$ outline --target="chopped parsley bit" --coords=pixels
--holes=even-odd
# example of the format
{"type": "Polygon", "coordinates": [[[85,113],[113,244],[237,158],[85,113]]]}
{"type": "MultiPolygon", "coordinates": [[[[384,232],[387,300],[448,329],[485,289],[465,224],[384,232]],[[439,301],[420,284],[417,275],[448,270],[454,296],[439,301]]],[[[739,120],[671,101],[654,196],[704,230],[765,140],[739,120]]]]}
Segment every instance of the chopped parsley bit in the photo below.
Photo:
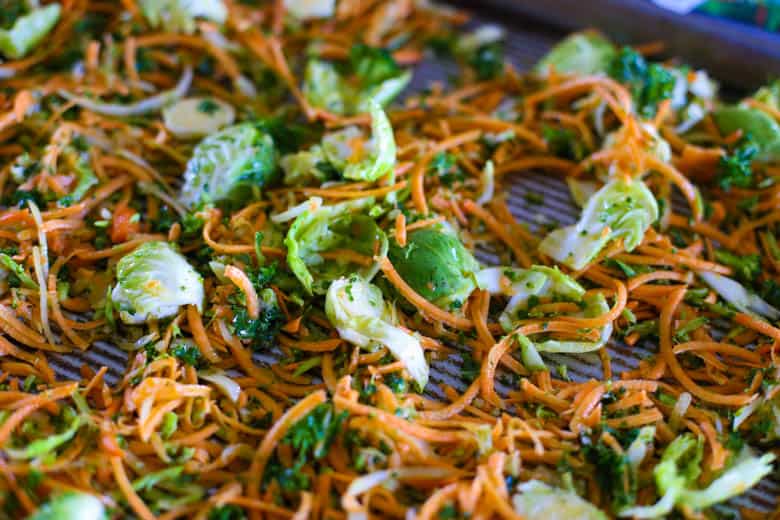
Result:
{"type": "Polygon", "coordinates": [[[208,98],[199,102],[197,106],[197,110],[202,113],[209,115],[213,114],[220,109],[220,105],[213,100],[208,98]]]}
{"type": "Polygon", "coordinates": [[[481,364],[473,358],[471,354],[465,351],[462,355],[462,359],[461,374],[466,381],[472,382],[479,376],[481,368],[481,364]]]}
{"type": "Polygon", "coordinates": [[[676,80],[672,73],[661,65],[647,62],[644,57],[634,50],[625,46],[613,60],[609,67],[609,74],[615,79],[629,86],[636,104],[638,113],[645,118],[655,116],[659,103],[672,97],[676,80]]]}
{"type": "Polygon", "coordinates": [[[476,51],[468,58],[468,63],[474,70],[479,80],[486,80],[494,78],[500,75],[504,69],[504,50],[501,42],[494,42],[477,47],[476,51]]]}
{"type": "Polygon", "coordinates": [[[754,282],[761,273],[761,257],[757,254],[745,254],[737,255],[725,250],[720,249],[715,251],[715,257],[718,262],[733,268],[737,278],[742,281],[747,282],[754,282]]]}
{"type": "Polygon", "coordinates": [[[583,159],[588,152],[584,145],[577,139],[577,135],[573,130],[566,128],[558,128],[547,126],[542,127],[542,134],[546,142],[551,153],[558,157],[571,160],[579,161],[583,159]]]}
{"type": "Polygon", "coordinates": [[[199,349],[194,345],[182,342],[173,345],[170,350],[170,354],[186,364],[195,367],[201,367],[205,362],[199,349]]]}
{"type": "Polygon", "coordinates": [[[208,515],[208,520],[243,520],[247,518],[244,512],[239,506],[232,504],[228,504],[211,509],[208,515]]]}
{"type": "Polygon", "coordinates": [[[634,268],[620,260],[616,259],[608,259],[607,264],[611,267],[616,267],[620,269],[624,273],[626,277],[630,278],[635,276],[638,274],[634,268]]]}
{"type": "Polygon", "coordinates": [[[441,520],[452,520],[458,518],[458,512],[456,506],[450,502],[446,504],[439,510],[438,517],[441,520]]]}
{"type": "Polygon", "coordinates": [[[720,159],[715,179],[720,188],[728,192],[732,186],[740,188],[747,188],[751,187],[754,181],[753,177],[752,162],[759,150],[757,145],[749,135],[740,140],[739,144],[733,149],[732,153],[723,155],[720,159]]]}

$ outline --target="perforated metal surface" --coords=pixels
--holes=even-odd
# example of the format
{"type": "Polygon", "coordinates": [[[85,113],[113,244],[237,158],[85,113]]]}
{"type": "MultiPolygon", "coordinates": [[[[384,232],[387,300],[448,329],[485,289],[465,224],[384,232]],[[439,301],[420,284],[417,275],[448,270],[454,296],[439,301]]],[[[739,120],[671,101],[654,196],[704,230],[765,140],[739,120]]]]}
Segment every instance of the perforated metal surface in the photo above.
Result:
{"type": "MultiPolygon", "coordinates": [[[[568,188],[562,179],[529,172],[516,174],[510,177],[508,199],[510,210],[519,222],[527,223],[532,229],[552,221],[562,224],[570,224],[576,221],[579,211],[570,197],[568,188]],[[528,202],[525,195],[528,191],[542,195],[544,201],[541,205],[528,202]]],[[[538,24],[520,19],[509,19],[500,24],[507,30],[506,47],[507,57],[518,70],[524,70],[537,61],[553,43],[560,39],[563,35],[538,24]]],[[[53,368],[60,378],[80,379],[79,369],[82,363],[94,368],[108,366],[107,381],[112,384],[119,380],[127,364],[129,354],[109,344],[97,343],[85,352],[51,356],[50,360],[53,368]]],[[[547,358],[552,366],[565,365],[572,380],[602,379],[601,365],[596,354],[579,355],[555,355],[547,358]]],[[[434,363],[428,392],[432,397],[444,398],[439,385],[445,383],[462,390],[467,386],[462,380],[460,360],[456,357],[434,363]]],[[[615,374],[637,367],[639,360],[654,353],[656,349],[654,345],[639,345],[634,347],[612,344],[609,349],[615,374]]],[[[761,485],[734,501],[737,505],[748,506],[765,511],[774,509],[780,486],[777,482],[765,480],[761,485]]],[[[457,71],[450,64],[429,60],[415,70],[412,91],[428,87],[432,81],[446,82],[449,76],[457,71]]],[[[487,251],[481,251],[478,256],[485,264],[496,264],[496,258],[487,251]]],[[[257,363],[271,363],[274,358],[272,354],[255,354],[257,363]]],[[[498,20],[475,16],[470,25],[499,22],[498,20]]],[[[507,390],[498,380],[498,391],[507,390]]]]}

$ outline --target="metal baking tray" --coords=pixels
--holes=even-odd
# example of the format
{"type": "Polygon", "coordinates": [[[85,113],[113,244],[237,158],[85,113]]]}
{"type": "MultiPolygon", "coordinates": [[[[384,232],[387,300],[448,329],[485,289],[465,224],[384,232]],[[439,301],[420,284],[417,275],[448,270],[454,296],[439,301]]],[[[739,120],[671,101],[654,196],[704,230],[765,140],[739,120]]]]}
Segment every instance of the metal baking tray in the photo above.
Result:
{"type": "MultiPolygon", "coordinates": [[[[479,0],[452,2],[473,15],[466,29],[488,23],[500,25],[506,30],[505,49],[507,59],[520,71],[528,69],[555,43],[572,30],[595,26],[620,43],[643,43],[654,40],[667,41],[669,54],[695,66],[707,68],[721,81],[736,88],[751,88],[772,76],[780,76],[780,36],[765,34],[759,30],[701,16],[683,17],[665,12],[642,0],[542,0],[479,0]],[[713,50],[717,43],[717,55],[713,50]]],[[[553,220],[567,226],[577,220],[579,212],[563,179],[530,172],[512,175],[508,184],[508,204],[515,218],[535,229],[553,220]],[[530,192],[542,195],[545,202],[541,205],[530,203],[525,194],[530,192]]],[[[50,355],[50,363],[60,378],[80,379],[79,368],[84,364],[94,368],[107,366],[106,380],[111,384],[119,379],[127,364],[129,354],[112,345],[103,342],[92,345],[87,351],[50,355]]],[[[596,354],[550,356],[551,365],[565,365],[572,380],[602,379],[601,364],[596,354]]],[[[432,397],[444,398],[439,385],[448,384],[464,391],[459,356],[434,363],[427,392],[432,397]]],[[[656,352],[653,344],[629,346],[612,343],[609,348],[614,374],[636,368],[640,359],[656,352]]],[[[768,512],[775,509],[780,483],[767,479],[748,493],[734,500],[735,504],[768,512]]],[[[450,63],[428,59],[416,68],[411,91],[423,89],[435,81],[445,82],[457,69],[450,63]]],[[[278,359],[273,352],[255,354],[256,363],[266,364],[278,359]]],[[[496,265],[497,261],[490,251],[480,251],[478,255],[484,263],[496,265]]],[[[507,389],[497,380],[497,390],[507,389]]]]}

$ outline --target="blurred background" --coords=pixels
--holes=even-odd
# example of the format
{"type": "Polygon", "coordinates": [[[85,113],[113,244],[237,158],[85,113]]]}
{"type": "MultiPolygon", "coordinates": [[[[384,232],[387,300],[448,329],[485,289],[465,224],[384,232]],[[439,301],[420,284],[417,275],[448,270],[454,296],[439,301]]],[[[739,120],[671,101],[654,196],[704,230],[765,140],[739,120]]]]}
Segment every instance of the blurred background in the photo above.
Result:
{"type": "Polygon", "coordinates": [[[751,24],[775,32],[780,30],[780,0],[652,0],[661,7],[683,14],[695,12],[731,19],[742,23],[751,24]]]}
{"type": "Polygon", "coordinates": [[[695,67],[705,68],[727,86],[739,89],[752,89],[780,77],[780,0],[513,0],[482,0],[460,1],[454,3],[524,34],[535,33],[540,37],[588,28],[597,28],[616,42],[635,45],[656,42],[663,42],[663,55],[679,58],[695,67]]]}

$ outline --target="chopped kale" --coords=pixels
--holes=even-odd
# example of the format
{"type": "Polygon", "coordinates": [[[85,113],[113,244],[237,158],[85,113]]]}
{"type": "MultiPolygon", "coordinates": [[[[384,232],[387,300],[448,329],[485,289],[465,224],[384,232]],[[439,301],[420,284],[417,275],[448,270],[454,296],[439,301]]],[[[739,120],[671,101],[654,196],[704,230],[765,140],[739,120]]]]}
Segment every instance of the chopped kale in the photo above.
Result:
{"type": "Polygon", "coordinates": [[[629,86],[632,92],[636,105],[637,112],[644,117],[651,117],[656,113],[659,103],[672,97],[675,84],[675,78],[672,73],[660,64],[648,63],[643,56],[629,47],[624,47],[613,60],[609,68],[609,74],[616,80],[629,86]]]}
{"type": "Polygon", "coordinates": [[[754,182],[752,166],[752,162],[760,150],[757,145],[751,138],[747,137],[742,139],[740,143],[732,150],[732,152],[721,157],[718,166],[715,179],[719,187],[725,191],[729,191],[732,186],[740,188],[750,188],[754,182]]]}

